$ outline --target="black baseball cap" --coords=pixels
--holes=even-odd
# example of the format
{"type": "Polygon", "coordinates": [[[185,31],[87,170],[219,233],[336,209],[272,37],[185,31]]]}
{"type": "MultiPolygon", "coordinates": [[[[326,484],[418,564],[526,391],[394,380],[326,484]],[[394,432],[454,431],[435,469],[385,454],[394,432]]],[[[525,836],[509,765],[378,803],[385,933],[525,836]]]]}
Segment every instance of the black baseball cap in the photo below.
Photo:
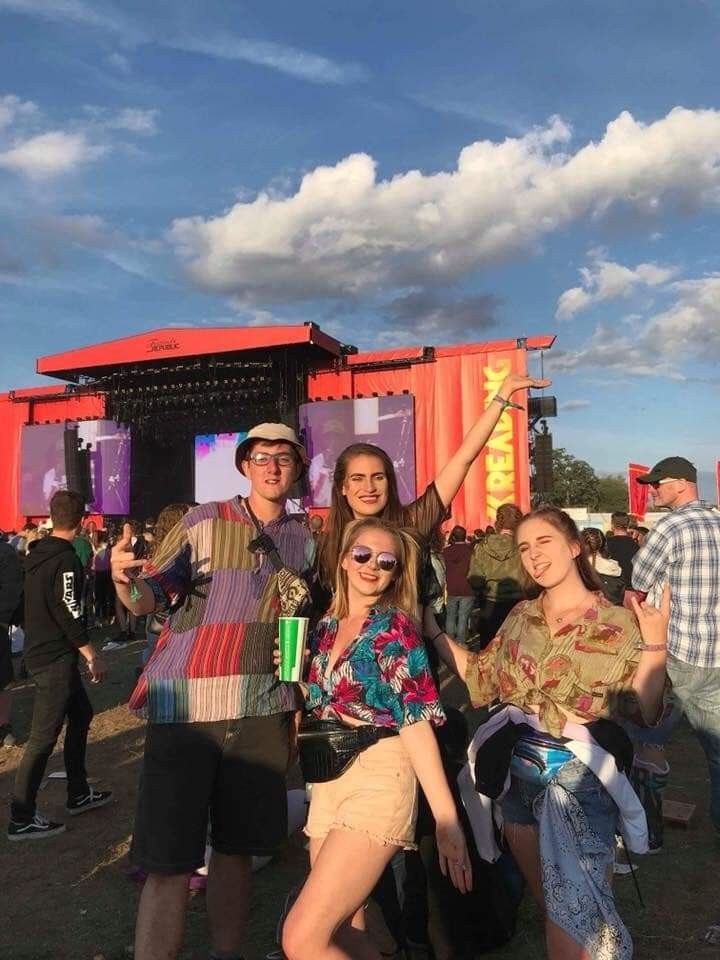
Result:
{"type": "Polygon", "coordinates": [[[669,457],[660,461],[646,474],[637,478],[637,482],[641,484],[653,484],[666,479],[672,479],[685,480],[693,483],[697,483],[697,469],[690,461],[682,457],[669,457]]]}

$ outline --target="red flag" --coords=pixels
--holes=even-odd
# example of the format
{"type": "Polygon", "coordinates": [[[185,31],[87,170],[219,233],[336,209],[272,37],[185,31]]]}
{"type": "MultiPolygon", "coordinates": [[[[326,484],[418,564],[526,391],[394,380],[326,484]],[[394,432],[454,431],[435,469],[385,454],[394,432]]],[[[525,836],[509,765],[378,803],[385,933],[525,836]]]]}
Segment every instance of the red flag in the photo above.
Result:
{"type": "Polygon", "coordinates": [[[637,483],[637,478],[650,472],[650,468],[647,466],[629,462],[627,478],[629,502],[629,512],[639,518],[644,517],[647,508],[648,492],[648,485],[637,483]]]}

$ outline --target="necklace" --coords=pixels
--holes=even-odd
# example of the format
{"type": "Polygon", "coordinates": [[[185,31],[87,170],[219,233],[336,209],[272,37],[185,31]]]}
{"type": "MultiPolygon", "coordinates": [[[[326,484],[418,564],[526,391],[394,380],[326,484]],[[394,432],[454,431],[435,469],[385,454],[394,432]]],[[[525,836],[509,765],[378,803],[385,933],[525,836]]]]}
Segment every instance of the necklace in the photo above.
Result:
{"type": "Polygon", "coordinates": [[[542,607],[547,621],[551,621],[556,624],[562,624],[567,620],[572,619],[572,615],[581,610],[588,609],[594,605],[594,600],[584,600],[578,604],[559,615],[553,614],[549,614],[546,608],[546,604],[543,597],[542,607]]]}

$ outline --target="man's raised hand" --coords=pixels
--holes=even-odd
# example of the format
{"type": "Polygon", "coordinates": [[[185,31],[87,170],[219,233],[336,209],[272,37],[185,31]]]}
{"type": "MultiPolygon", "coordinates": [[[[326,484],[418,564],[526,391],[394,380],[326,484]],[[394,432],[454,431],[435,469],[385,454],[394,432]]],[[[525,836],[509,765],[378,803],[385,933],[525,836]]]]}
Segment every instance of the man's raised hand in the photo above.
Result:
{"type": "Polygon", "coordinates": [[[145,560],[136,560],[132,548],[132,526],[128,523],[123,524],[121,537],[112,548],[110,565],[112,580],[118,584],[129,584],[134,575],[144,566],[145,560]],[[127,571],[131,571],[131,576],[128,576],[127,571]]]}

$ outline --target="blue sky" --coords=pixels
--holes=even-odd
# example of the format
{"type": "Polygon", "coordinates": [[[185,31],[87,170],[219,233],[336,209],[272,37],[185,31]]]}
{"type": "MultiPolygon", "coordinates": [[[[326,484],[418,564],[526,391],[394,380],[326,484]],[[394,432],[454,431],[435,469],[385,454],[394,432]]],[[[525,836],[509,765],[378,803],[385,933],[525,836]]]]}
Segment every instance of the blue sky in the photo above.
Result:
{"type": "Polygon", "coordinates": [[[555,442],[607,472],[681,452],[709,472],[720,453],[717,415],[720,397],[720,88],[717,63],[720,5],[700,0],[454,2],[321,0],[302,3],[163,0],[112,3],[101,0],[0,0],[0,329],[0,389],[34,384],[35,356],[157,327],[314,321],[337,338],[364,348],[416,343],[437,344],[556,332],[557,346],[545,357],[562,413],[552,425],[555,442]]]}

